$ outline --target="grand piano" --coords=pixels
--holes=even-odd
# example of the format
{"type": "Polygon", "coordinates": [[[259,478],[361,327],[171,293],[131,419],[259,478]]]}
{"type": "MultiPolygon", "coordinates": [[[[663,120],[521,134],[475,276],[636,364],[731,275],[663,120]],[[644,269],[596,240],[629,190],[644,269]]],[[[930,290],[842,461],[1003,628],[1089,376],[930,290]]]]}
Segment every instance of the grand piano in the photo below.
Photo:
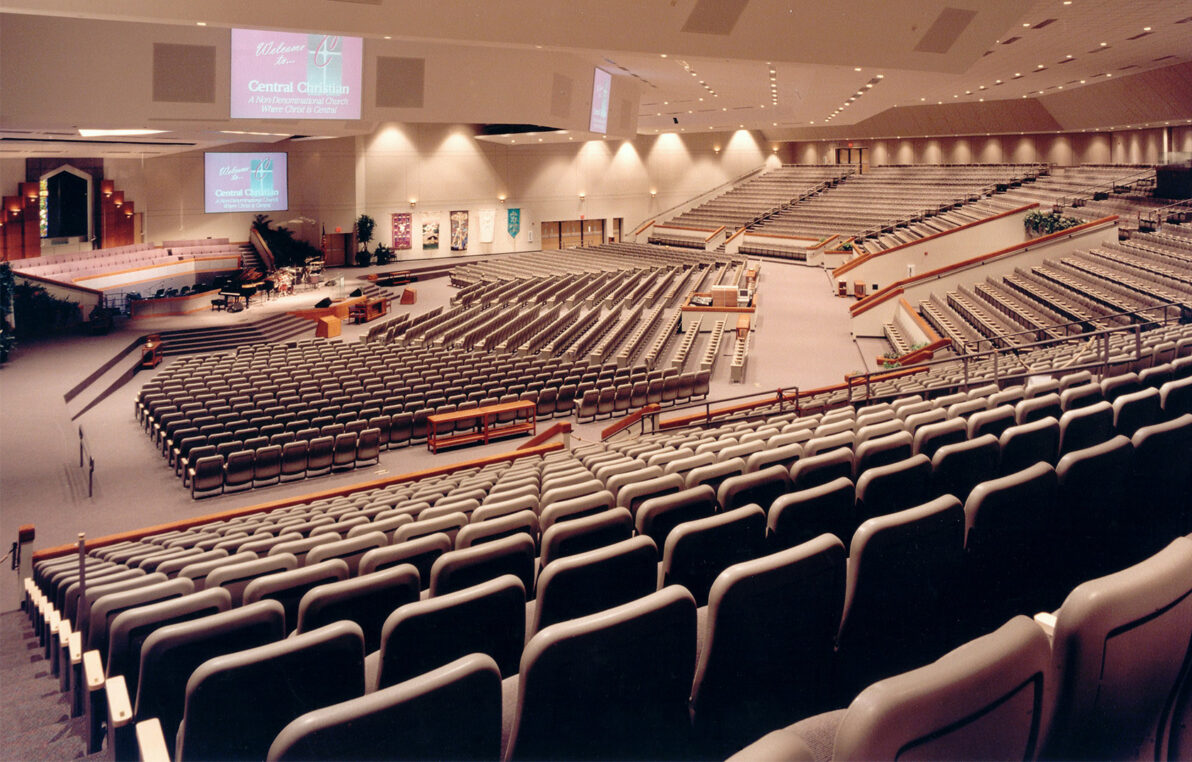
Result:
{"type": "Polygon", "coordinates": [[[251,302],[252,297],[265,290],[264,286],[266,281],[244,282],[226,285],[218,294],[225,300],[226,310],[230,312],[238,312],[248,308],[251,302]]]}

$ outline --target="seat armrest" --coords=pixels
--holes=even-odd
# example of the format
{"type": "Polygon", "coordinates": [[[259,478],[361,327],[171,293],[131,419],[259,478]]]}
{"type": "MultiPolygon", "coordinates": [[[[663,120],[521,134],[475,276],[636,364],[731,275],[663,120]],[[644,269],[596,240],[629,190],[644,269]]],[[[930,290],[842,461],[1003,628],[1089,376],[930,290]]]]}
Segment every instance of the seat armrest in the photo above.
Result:
{"type": "Polygon", "coordinates": [[[132,709],[124,675],[116,675],[107,680],[105,684],[105,691],[107,695],[108,717],[109,727],[116,728],[124,727],[132,720],[132,709]]]}
{"type": "Polygon", "coordinates": [[[1039,612],[1034,616],[1034,620],[1051,642],[1052,638],[1053,640],[1056,624],[1056,615],[1051,612],[1039,612]]]}
{"type": "Polygon", "coordinates": [[[69,658],[72,665],[81,665],[82,661],[82,655],[81,632],[70,632],[68,643],[69,658]]]}
{"type": "Polygon", "coordinates": [[[83,666],[85,685],[88,692],[94,692],[103,688],[105,679],[101,656],[98,650],[92,649],[83,654],[82,660],[83,666]]]}
{"type": "Polygon", "coordinates": [[[168,748],[160,722],[156,717],[136,723],[136,733],[139,755],[139,759],[143,762],[170,762],[170,756],[168,748]]]}

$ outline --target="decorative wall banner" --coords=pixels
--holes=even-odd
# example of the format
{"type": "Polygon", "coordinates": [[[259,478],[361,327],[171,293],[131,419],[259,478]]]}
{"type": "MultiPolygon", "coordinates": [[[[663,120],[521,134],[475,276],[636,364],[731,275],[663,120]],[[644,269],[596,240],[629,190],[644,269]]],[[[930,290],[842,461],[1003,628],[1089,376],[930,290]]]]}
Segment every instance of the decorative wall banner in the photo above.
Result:
{"type": "Polygon", "coordinates": [[[465,251],[468,247],[468,211],[450,211],[450,243],[452,251],[465,251]]]}
{"type": "Polygon", "coordinates": [[[507,230],[511,238],[516,238],[520,231],[520,223],[521,219],[520,208],[512,208],[507,210],[507,230]]]}
{"type": "Polygon", "coordinates": [[[392,225],[392,248],[395,250],[408,250],[412,248],[412,214],[408,213],[391,213],[392,225]]]}
{"type": "Polygon", "coordinates": [[[496,214],[496,210],[489,209],[478,211],[479,239],[481,243],[492,243],[494,239],[496,214]]]}
{"type": "Polygon", "coordinates": [[[424,221],[422,224],[422,250],[437,250],[439,245],[439,223],[436,219],[435,221],[424,221]]]}

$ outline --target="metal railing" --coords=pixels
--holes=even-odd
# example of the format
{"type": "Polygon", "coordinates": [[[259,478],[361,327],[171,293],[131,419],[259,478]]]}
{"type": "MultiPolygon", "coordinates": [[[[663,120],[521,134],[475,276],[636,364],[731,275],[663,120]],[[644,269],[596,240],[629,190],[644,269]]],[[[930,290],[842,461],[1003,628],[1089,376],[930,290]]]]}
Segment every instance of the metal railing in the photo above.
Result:
{"type": "Polygon", "coordinates": [[[1154,182],[1156,174],[1154,168],[1149,168],[1143,171],[1117,178],[1105,183],[1088,186],[1075,193],[1057,197],[1055,203],[1056,207],[1069,206],[1076,207],[1081,206],[1097,194],[1102,193],[1108,195],[1116,192],[1120,188],[1129,190],[1149,181],[1154,182]]]}
{"type": "MultiPolygon", "coordinates": [[[[930,389],[961,388],[968,391],[974,383],[1004,383],[1024,380],[1031,376],[1087,370],[1104,374],[1112,365],[1123,362],[1135,363],[1143,359],[1142,334],[1158,323],[1162,325],[1192,321],[1192,305],[1180,302],[1171,303],[1104,317],[1124,317],[1144,312],[1163,311],[1161,322],[1155,319],[1080,334],[1037,341],[1011,348],[993,349],[920,363],[901,369],[884,369],[851,375],[846,383],[823,389],[824,393],[848,391],[848,404],[867,404],[906,396],[906,390],[875,394],[873,388],[876,379],[903,371],[924,377],[930,389]],[[1095,342],[1095,360],[1061,366],[1040,367],[1011,372],[1009,368],[1026,366],[1024,362],[1013,363],[1007,356],[1064,344],[1095,342]],[[962,363],[963,379],[930,386],[931,369],[956,363],[962,363]],[[1111,337],[1116,335],[1132,335],[1134,339],[1131,355],[1112,354],[1111,337]],[[993,366],[993,378],[983,374],[974,380],[973,366],[991,358],[993,366]],[[863,396],[855,396],[856,390],[864,388],[863,396]]],[[[671,415],[682,411],[702,411],[702,418],[693,418],[684,426],[710,426],[794,412],[797,416],[805,409],[820,408],[821,404],[808,404],[808,400],[816,390],[801,391],[800,386],[788,386],[766,391],[715,399],[668,408],[665,412],[671,415]],[[713,412],[713,407],[731,406],[738,402],[742,409],[713,412]],[[745,408],[745,400],[754,400],[756,404],[745,408]]],[[[658,432],[660,411],[649,416],[650,433],[658,432]]],[[[1054,327],[1082,324],[1078,321],[1054,327]]],[[[1023,334],[1038,333],[1028,330],[1023,334]]]]}
{"type": "Polygon", "coordinates": [[[1192,198],[1161,207],[1138,213],[1138,228],[1142,227],[1144,222],[1154,230],[1158,229],[1173,216],[1180,217],[1176,222],[1183,222],[1192,216],[1192,198]]]}
{"type": "Polygon", "coordinates": [[[693,208],[710,199],[715,194],[719,194],[741,182],[755,175],[763,173],[766,169],[765,164],[743,173],[687,200],[643,219],[638,225],[627,229],[636,230],[652,218],[659,220],[685,207],[693,208]]]}
{"type": "Polygon", "coordinates": [[[87,467],[88,498],[93,497],[93,478],[95,467],[95,461],[85,437],[82,426],[78,426],[79,450],[79,468],[87,467]]]}

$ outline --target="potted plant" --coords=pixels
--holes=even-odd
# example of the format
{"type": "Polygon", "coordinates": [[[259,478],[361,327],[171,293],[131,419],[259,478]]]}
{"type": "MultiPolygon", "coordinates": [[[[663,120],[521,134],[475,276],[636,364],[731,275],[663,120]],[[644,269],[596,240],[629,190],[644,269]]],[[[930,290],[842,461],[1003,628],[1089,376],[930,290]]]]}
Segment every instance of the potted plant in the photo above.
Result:
{"type": "Polygon", "coordinates": [[[367,214],[361,214],[355,222],[355,230],[357,242],[361,248],[356,257],[356,264],[363,267],[368,266],[371,262],[371,256],[368,250],[367,244],[372,240],[376,224],[375,220],[367,214]]]}
{"type": "Polygon", "coordinates": [[[394,260],[394,250],[382,243],[377,245],[374,251],[374,255],[376,260],[376,264],[382,266],[391,264],[394,260]]]}

